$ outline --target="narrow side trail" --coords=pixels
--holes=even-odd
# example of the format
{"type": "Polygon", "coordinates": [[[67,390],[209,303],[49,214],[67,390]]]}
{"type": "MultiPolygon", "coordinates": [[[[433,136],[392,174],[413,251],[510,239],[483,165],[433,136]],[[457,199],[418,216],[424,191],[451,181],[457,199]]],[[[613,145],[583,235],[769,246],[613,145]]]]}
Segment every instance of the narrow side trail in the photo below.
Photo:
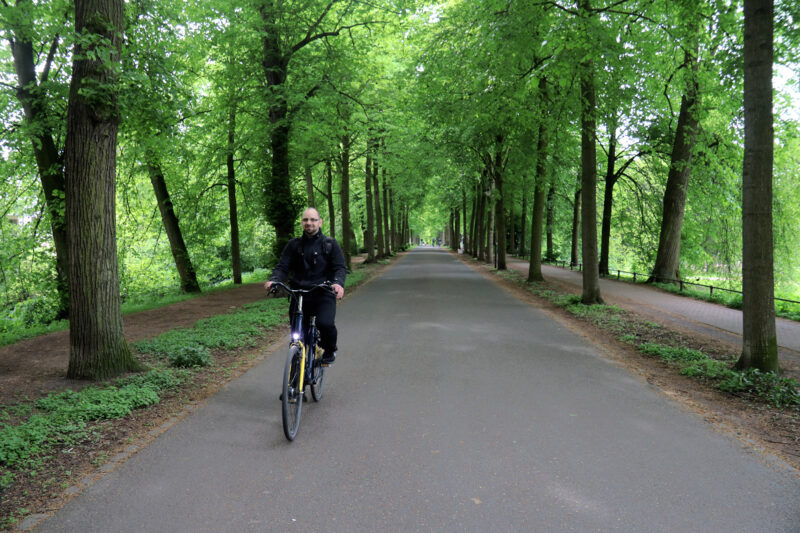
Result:
{"type": "Polygon", "coordinates": [[[545,531],[549,532],[678,531],[796,532],[800,517],[800,482],[794,473],[767,462],[736,440],[717,433],[707,424],[620,367],[598,356],[595,348],[539,310],[522,302],[442,250],[417,248],[339,306],[340,357],[329,371],[323,401],[304,406],[300,432],[292,444],[283,439],[278,398],[284,354],[279,350],[231,384],[128,461],[90,487],[35,530],[43,532],[70,531],[282,532],[289,531],[545,531]]]}
{"type": "MultiPolygon", "coordinates": [[[[667,324],[713,337],[741,349],[742,323],[742,311],[713,303],[672,294],[654,287],[602,278],[600,282],[602,296],[607,302],[656,319],[667,324]]],[[[781,360],[790,362],[795,366],[800,367],[800,322],[776,318],[776,328],[781,360]]],[[[582,273],[549,265],[542,265],[542,270],[545,280],[569,287],[579,294],[582,286],[582,273]]],[[[509,268],[527,277],[529,265],[527,261],[509,257],[506,264],[509,268]]]]}

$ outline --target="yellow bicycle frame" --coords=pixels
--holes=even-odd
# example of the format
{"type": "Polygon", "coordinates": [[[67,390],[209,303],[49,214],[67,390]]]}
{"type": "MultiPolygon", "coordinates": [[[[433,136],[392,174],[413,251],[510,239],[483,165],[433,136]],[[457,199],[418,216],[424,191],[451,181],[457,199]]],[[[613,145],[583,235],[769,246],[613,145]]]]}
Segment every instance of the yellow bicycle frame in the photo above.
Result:
{"type": "Polygon", "coordinates": [[[302,395],[304,390],[305,365],[306,359],[306,347],[302,341],[297,342],[301,349],[301,361],[300,368],[299,389],[298,394],[302,395]]]}

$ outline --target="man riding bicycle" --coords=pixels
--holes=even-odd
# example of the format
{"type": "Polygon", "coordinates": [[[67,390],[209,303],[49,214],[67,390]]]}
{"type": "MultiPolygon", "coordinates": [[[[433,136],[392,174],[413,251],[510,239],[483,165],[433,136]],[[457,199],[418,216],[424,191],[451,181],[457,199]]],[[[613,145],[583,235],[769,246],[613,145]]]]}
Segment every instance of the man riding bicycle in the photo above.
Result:
{"type": "MultiPolygon", "coordinates": [[[[270,290],[274,282],[285,282],[288,278],[290,286],[294,289],[308,289],[320,283],[329,282],[334,292],[316,291],[307,295],[303,301],[303,311],[305,316],[316,316],[316,324],[321,336],[320,346],[324,351],[322,358],[322,364],[332,364],[336,358],[338,332],[335,325],[336,299],[343,298],[346,273],[346,263],[341,247],[335,239],[326,236],[321,232],[322,220],[317,210],[310,206],[302,214],[303,235],[288,242],[281,255],[280,261],[274,269],[270,278],[265,284],[266,291],[270,290]]],[[[289,309],[291,317],[293,309],[289,309]]]]}

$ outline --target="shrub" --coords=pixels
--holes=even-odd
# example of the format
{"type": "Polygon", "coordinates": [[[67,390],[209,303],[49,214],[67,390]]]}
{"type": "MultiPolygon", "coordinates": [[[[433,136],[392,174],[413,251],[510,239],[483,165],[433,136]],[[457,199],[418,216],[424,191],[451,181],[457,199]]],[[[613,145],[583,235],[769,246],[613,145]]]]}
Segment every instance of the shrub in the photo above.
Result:
{"type": "Polygon", "coordinates": [[[168,352],[167,358],[171,366],[175,367],[184,368],[204,367],[209,366],[212,362],[211,354],[208,348],[198,345],[190,345],[188,346],[182,346],[177,348],[173,351],[168,352]]]}

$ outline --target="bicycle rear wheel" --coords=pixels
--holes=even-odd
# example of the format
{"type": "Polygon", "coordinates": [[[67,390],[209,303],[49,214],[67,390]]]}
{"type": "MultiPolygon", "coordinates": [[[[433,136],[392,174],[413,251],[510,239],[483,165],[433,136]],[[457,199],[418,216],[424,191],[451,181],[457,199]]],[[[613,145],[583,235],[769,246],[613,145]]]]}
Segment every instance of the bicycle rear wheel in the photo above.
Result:
{"type": "Polygon", "coordinates": [[[313,361],[311,388],[311,394],[314,401],[318,402],[322,399],[324,383],[326,371],[326,367],[322,366],[321,361],[321,351],[318,347],[317,349],[320,353],[317,353],[313,361]]]}
{"type": "Polygon", "coordinates": [[[295,345],[291,347],[286,360],[283,378],[282,399],[282,415],[283,427],[286,438],[290,441],[293,441],[297,433],[299,426],[302,407],[303,395],[303,391],[299,388],[302,352],[298,346],[295,345]]]}

